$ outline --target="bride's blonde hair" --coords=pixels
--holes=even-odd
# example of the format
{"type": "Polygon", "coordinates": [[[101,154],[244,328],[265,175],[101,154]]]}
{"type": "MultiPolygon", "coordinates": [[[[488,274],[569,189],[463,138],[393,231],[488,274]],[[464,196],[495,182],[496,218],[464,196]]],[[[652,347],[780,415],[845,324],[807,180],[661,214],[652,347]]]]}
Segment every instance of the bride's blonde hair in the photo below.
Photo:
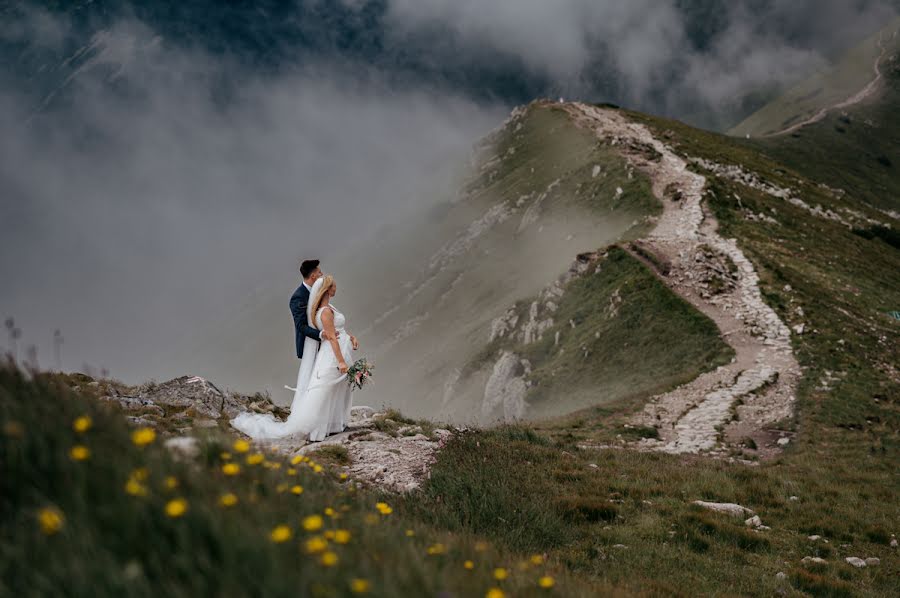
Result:
{"type": "Polygon", "coordinates": [[[312,317],[315,318],[321,305],[322,300],[335,283],[335,278],[329,274],[323,277],[322,281],[322,285],[312,302],[312,317]]]}

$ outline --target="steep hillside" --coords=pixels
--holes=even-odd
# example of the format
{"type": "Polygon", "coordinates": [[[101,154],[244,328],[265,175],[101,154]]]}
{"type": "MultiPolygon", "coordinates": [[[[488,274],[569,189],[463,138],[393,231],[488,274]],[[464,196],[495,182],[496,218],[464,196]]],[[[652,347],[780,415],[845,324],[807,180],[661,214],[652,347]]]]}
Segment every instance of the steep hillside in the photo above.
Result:
{"type": "MultiPolygon", "coordinates": [[[[720,594],[821,596],[889,596],[895,593],[900,564],[897,552],[900,443],[900,331],[895,314],[900,301],[900,252],[878,235],[859,234],[872,227],[893,232],[898,220],[857,200],[857,193],[831,188],[818,176],[781,164],[744,141],[693,129],[677,122],[629,112],[571,105],[573,115],[593,115],[585,123],[605,138],[642,126],[705,180],[700,205],[703,225],[715,223],[715,232],[741,251],[756,272],[761,300],[790,331],[789,343],[800,370],[789,412],[758,404],[782,376],[743,396],[713,390],[700,400],[681,401],[681,388],[648,400],[645,396],[616,401],[533,425],[513,441],[508,430],[488,430],[457,441],[441,452],[417,506],[425,519],[455,530],[470,530],[523,549],[544,550],[576,571],[654,595],[720,594]],[[714,432],[713,449],[677,441],[706,426],[714,432]],[[692,502],[738,503],[737,516],[712,513],[692,502]],[[664,454],[671,453],[721,454],[723,460],[664,454]]],[[[677,292],[702,295],[722,286],[697,277],[678,280],[678,264],[666,264],[664,248],[643,252],[648,267],[677,292]]],[[[841,166],[852,170],[857,160],[848,158],[841,166]]],[[[638,329],[627,343],[644,338],[638,329]]]]}
{"type": "Polygon", "coordinates": [[[791,133],[805,126],[819,121],[831,111],[839,111],[863,100],[875,92],[882,77],[882,67],[885,58],[900,46],[900,39],[897,34],[900,29],[900,17],[897,17],[880,30],[851,50],[830,68],[814,75],[795,86],[745,119],[730,130],[729,134],[737,136],[763,137],[791,133]]]}

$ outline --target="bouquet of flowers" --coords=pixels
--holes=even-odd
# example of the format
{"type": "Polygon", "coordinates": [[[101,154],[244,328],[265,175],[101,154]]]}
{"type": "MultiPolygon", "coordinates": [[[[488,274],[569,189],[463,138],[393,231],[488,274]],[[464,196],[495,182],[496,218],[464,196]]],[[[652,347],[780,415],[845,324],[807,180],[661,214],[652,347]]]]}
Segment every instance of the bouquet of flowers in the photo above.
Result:
{"type": "Polygon", "coordinates": [[[366,358],[360,358],[353,365],[349,367],[347,374],[348,383],[351,389],[362,389],[368,380],[372,377],[374,369],[374,365],[369,363],[366,358]]]}

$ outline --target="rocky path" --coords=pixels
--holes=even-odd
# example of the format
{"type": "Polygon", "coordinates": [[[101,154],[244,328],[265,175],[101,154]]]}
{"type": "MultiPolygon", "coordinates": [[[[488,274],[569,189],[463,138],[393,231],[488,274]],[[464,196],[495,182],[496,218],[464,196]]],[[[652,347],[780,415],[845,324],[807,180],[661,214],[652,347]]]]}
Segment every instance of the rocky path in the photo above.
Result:
{"type": "Polygon", "coordinates": [[[643,439],[637,447],[674,453],[727,454],[729,445],[752,440],[762,455],[777,451],[786,441],[774,437],[766,427],[791,415],[800,371],[791,349],[789,329],[762,299],[757,272],[733,239],[725,239],[718,234],[716,221],[703,209],[704,177],[689,170],[686,162],[640,124],[629,121],[618,112],[578,103],[563,105],[576,123],[595,132],[600,139],[618,148],[628,161],[651,178],[654,194],[663,202],[664,210],[650,234],[638,244],[641,260],[667,264],[665,275],[653,267],[665,284],[714,321],[735,353],[733,361],[672,391],[652,398],[633,423],[658,428],[659,439],[643,439]]]}

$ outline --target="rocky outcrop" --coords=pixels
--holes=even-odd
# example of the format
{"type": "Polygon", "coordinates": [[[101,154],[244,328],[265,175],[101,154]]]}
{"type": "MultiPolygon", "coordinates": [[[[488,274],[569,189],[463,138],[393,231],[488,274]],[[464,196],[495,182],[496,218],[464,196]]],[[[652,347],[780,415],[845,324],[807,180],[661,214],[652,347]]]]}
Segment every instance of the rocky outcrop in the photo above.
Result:
{"type": "Polygon", "coordinates": [[[488,420],[514,421],[523,418],[527,409],[525,398],[529,385],[526,378],[531,372],[531,367],[529,362],[520,358],[508,351],[503,351],[495,364],[490,377],[486,385],[482,407],[482,415],[488,420]]]}
{"type": "MultiPolygon", "coordinates": [[[[351,408],[351,421],[346,431],[330,436],[323,442],[309,443],[301,436],[255,443],[261,447],[276,450],[290,457],[299,454],[309,454],[328,446],[340,446],[347,450],[349,464],[338,466],[352,479],[360,483],[372,484],[393,492],[407,492],[418,487],[427,476],[438,449],[460,429],[437,429],[409,423],[402,425],[370,407],[358,406],[351,408]]],[[[118,405],[133,425],[155,427],[164,437],[163,444],[179,459],[195,459],[200,451],[198,440],[192,433],[203,428],[218,427],[228,434],[238,434],[227,422],[240,412],[271,413],[274,417],[284,419],[290,412],[273,404],[267,397],[260,395],[251,396],[224,392],[207,380],[197,376],[184,376],[160,384],[150,383],[137,387],[129,387],[92,380],[86,385],[96,390],[102,400],[118,405]]]]}
{"type": "Polygon", "coordinates": [[[155,427],[215,427],[220,418],[231,418],[243,411],[250,411],[285,416],[286,412],[277,406],[267,397],[262,395],[248,396],[223,391],[207,380],[198,376],[184,376],[162,383],[151,382],[135,387],[96,383],[101,400],[116,403],[123,410],[133,423],[155,427]]]}

